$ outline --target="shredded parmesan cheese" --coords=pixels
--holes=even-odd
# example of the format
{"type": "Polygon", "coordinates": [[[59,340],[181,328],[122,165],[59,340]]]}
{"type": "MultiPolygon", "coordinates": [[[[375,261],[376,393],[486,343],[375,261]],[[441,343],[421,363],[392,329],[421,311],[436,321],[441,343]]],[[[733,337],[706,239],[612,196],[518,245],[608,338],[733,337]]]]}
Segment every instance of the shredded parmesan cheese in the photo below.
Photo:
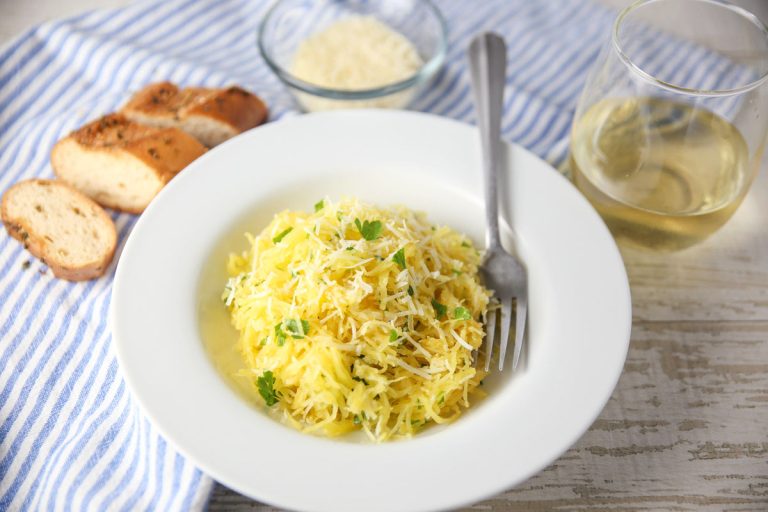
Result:
{"type": "Polygon", "coordinates": [[[246,234],[251,247],[242,254],[231,254],[228,265],[229,279],[221,296],[229,308],[233,325],[240,332],[239,345],[247,370],[265,401],[281,414],[286,423],[305,431],[333,436],[361,428],[375,441],[409,436],[429,423],[443,423],[457,418],[484,376],[473,364],[473,351],[480,347],[484,331],[480,319],[487,309],[490,293],[480,284],[477,271],[481,256],[465,237],[446,227],[431,226],[424,216],[403,208],[381,209],[349,199],[333,204],[327,199],[317,204],[315,213],[283,211],[256,237],[246,234]]]}
{"type": "MultiPolygon", "coordinates": [[[[405,80],[413,76],[422,66],[423,62],[416,49],[406,37],[371,16],[350,16],[334,23],[325,29],[309,37],[300,44],[294,56],[291,71],[299,79],[314,85],[326,88],[351,91],[373,89],[405,80]]],[[[408,91],[374,99],[354,101],[333,100],[300,93],[299,98],[308,110],[326,110],[336,108],[395,108],[404,106],[412,94],[408,91]]]]}

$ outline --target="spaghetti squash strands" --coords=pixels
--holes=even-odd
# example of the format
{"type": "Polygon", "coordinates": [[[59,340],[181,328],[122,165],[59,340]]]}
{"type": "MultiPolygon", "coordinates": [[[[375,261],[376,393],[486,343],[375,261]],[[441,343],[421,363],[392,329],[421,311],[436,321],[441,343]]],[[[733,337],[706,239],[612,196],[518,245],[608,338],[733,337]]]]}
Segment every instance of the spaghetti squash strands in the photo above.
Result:
{"type": "Polygon", "coordinates": [[[301,430],[333,436],[360,429],[377,441],[409,436],[426,425],[454,420],[478,393],[483,374],[473,366],[472,351],[482,345],[483,327],[479,320],[487,309],[490,293],[480,283],[477,270],[482,256],[464,236],[446,227],[431,226],[425,216],[404,208],[382,209],[347,198],[336,204],[327,199],[316,204],[313,213],[293,211],[280,212],[258,236],[246,235],[250,248],[241,254],[231,254],[228,263],[229,280],[221,293],[239,335],[239,349],[252,382],[266,403],[282,415],[286,423],[301,430]]]}

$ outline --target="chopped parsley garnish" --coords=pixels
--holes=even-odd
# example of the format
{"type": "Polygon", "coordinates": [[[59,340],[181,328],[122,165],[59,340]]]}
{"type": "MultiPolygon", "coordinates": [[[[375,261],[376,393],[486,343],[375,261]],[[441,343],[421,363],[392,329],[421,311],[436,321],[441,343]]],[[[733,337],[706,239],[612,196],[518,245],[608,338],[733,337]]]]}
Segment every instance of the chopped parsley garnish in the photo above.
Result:
{"type": "Polygon", "coordinates": [[[286,336],[282,329],[282,323],[279,323],[275,326],[274,331],[275,329],[276,344],[279,346],[283,346],[285,342],[286,338],[286,336]]]}
{"type": "Polygon", "coordinates": [[[390,332],[389,337],[389,341],[392,342],[396,342],[399,337],[399,336],[396,330],[392,329],[390,332]]]}
{"type": "Polygon", "coordinates": [[[406,264],[404,252],[404,248],[400,248],[393,256],[392,258],[394,262],[399,265],[401,269],[406,269],[406,264]]]}
{"type": "Polygon", "coordinates": [[[264,400],[267,406],[273,406],[279,401],[278,392],[274,389],[275,379],[273,373],[267,369],[257,380],[257,385],[259,393],[264,400]]]}
{"type": "Polygon", "coordinates": [[[443,405],[445,401],[445,393],[443,392],[441,392],[438,398],[438,405],[443,405]]]}
{"type": "Polygon", "coordinates": [[[273,238],[273,243],[276,244],[282,241],[284,237],[288,235],[293,229],[293,227],[290,227],[283,231],[273,238]]]}
{"type": "Polygon", "coordinates": [[[445,316],[447,311],[447,306],[438,302],[437,300],[433,299],[432,299],[431,303],[434,309],[437,314],[437,318],[439,319],[445,316]]]}
{"type": "Polygon", "coordinates": [[[371,241],[376,239],[380,236],[382,228],[381,222],[377,220],[371,221],[365,221],[361,222],[358,218],[355,218],[355,224],[358,230],[365,240],[371,241]]]}
{"type": "Polygon", "coordinates": [[[471,246],[468,242],[464,241],[462,241],[461,246],[466,248],[470,248],[471,246]]]}
{"type": "Polygon", "coordinates": [[[361,419],[359,415],[354,415],[353,422],[355,425],[359,425],[361,423],[361,419]]]}
{"type": "Polygon", "coordinates": [[[472,316],[470,312],[467,308],[459,306],[454,309],[454,319],[459,320],[471,320],[472,316]]]}
{"type": "Polygon", "coordinates": [[[413,296],[414,295],[414,291],[412,287],[412,286],[409,285],[407,291],[407,292],[409,296],[413,296]]]}
{"type": "Polygon", "coordinates": [[[462,275],[462,271],[455,269],[453,269],[452,272],[454,275],[458,276],[462,275]]]}
{"type": "Polygon", "coordinates": [[[303,319],[299,320],[293,319],[286,319],[282,324],[278,324],[278,326],[282,325],[287,333],[291,335],[294,339],[301,339],[308,334],[310,329],[309,322],[303,319]]]}
{"type": "Polygon", "coordinates": [[[317,203],[314,204],[314,211],[317,212],[318,212],[324,208],[324,199],[320,199],[317,203]]]}
{"type": "Polygon", "coordinates": [[[268,338],[269,337],[264,337],[260,342],[260,346],[265,346],[267,344],[268,338]]]}

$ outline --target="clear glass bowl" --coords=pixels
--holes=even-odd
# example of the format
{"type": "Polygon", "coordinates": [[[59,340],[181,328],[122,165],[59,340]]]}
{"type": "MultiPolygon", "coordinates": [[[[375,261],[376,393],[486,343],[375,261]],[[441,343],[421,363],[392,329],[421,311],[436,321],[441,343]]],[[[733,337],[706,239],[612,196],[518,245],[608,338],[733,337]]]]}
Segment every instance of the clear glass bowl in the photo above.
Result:
{"type": "Polygon", "coordinates": [[[437,8],[430,0],[279,0],[266,14],[260,26],[258,37],[258,47],[267,64],[288,87],[304,110],[311,111],[353,108],[405,108],[416,94],[442,66],[445,60],[447,41],[447,32],[445,20],[437,8]],[[311,35],[324,29],[336,21],[353,15],[373,17],[399,32],[412,43],[424,63],[416,73],[404,80],[371,89],[349,90],[328,88],[307,82],[296,77],[290,71],[294,55],[300,43],[311,35]]]}

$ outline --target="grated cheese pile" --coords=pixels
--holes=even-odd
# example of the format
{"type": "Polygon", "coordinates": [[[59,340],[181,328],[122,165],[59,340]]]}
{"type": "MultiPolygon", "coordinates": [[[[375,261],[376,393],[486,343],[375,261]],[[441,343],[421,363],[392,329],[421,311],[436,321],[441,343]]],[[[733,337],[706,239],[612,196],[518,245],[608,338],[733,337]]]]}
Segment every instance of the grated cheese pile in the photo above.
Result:
{"type": "Polygon", "coordinates": [[[449,228],[432,226],[423,215],[404,208],[382,209],[347,198],[336,204],[327,199],[315,204],[315,212],[283,211],[256,237],[246,233],[251,248],[241,254],[231,254],[228,263],[229,279],[223,294],[233,324],[240,333],[239,347],[260,396],[289,424],[301,430],[333,436],[362,428],[375,441],[409,436],[429,423],[446,423],[460,416],[484,375],[473,366],[472,351],[481,345],[484,332],[481,322],[491,294],[479,283],[478,271],[481,255],[466,238],[449,228]]]}
{"type": "Polygon", "coordinates": [[[350,16],[334,23],[322,31],[309,37],[300,44],[294,57],[292,71],[296,77],[313,84],[330,88],[353,90],[370,89],[397,82],[413,76],[423,63],[412,43],[404,36],[371,16],[350,16]]]}

